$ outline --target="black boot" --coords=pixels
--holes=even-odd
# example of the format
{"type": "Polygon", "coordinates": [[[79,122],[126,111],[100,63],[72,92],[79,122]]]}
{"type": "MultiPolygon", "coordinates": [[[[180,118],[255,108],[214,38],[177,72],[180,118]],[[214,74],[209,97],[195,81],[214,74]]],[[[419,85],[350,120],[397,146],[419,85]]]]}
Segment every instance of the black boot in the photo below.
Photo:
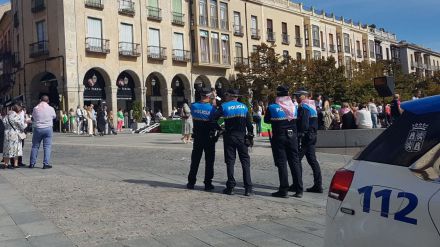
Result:
{"type": "Polygon", "coordinates": [[[315,186],[306,189],[306,192],[315,193],[323,193],[323,189],[322,186],[318,186],[314,185],[315,186]]]}
{"type": "Polygon", "coordinates": [[[291,196],[297,198],[302,198],[303,197],[303,193],[301,192],[297,192],[293,195],[291,196]]]}
{"type": "Polygon", "coordinates": [[[226,188],[223,190],[223,194],[230,195],[234,195],[234,189],[232,188],[226,188]]]}
{"type": "Polygon", "coordinates": [[[195,188],[195,184],[193,183],[187,183],[186,187],[188,188],[186,189],[193,190],[195,188]]]}
{"type": "Polygon", "coordinates": [[[288,190],[290,192],[296,192],[296,189],[294,185],[291,185],[288,190]]]}
{"type": "Polygon", "coordinates": [[[245,191],[244,195],[249,197],[254,195],[252,188],[246,188],[245,191]]]}
{"type": "Polygon", "coordinates": [[[207,191],[211,191],[215,189],[215,187],[211,184],[205,184],[205,186],[204,190],[207,191]]]}
{"type": "Polygon", "coordinates": [[[275,192],[270,195],[273,197],[284,198],[288,198],[288,196],[287,192],[279,191],[275,192]]]}

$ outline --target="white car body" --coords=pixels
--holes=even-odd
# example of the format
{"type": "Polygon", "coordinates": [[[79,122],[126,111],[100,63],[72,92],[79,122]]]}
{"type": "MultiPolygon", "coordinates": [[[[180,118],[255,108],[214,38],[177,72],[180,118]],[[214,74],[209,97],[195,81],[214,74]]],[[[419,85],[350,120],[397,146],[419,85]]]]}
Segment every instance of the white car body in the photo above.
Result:
{"type": "Polygon", "coordinates": [[[327,215],[325,239],[324,247],[373,247],[387,247],[391,246],[408,247],[412,246],[440,247],[440,95],[402,104],[405,111],[400,119],[373,142],[343,169],[337,171],[331,184],[327,204],[327,215]]]}

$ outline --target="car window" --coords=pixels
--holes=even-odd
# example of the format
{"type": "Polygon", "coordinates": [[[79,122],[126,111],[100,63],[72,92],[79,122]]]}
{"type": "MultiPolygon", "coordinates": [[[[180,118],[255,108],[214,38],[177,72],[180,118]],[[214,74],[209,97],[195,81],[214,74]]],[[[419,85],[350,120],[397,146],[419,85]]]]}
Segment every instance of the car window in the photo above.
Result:
{"type": "Polygon", "coordinates": [[[429,151],[410,167],[410,169],[415,175],[424,180],[429,181],[440,182],[440,144],[437,144],[434,148],[429,151]]]}
{"type": "Polygon", "coordinates": [[[386,130],[360,153],[355,159],[392,165],[408,167],[412,165],[425,154],[440,143],[440,112],[428,113],[429,114],[418,115],[405,111],[398,121],[386,130]]]}

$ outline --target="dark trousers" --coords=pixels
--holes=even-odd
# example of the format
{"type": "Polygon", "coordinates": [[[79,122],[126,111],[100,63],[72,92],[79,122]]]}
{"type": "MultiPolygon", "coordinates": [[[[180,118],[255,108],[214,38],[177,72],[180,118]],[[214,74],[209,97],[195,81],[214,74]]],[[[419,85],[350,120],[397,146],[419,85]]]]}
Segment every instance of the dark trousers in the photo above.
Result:
{"type": "Polygon", "coordinates": [[[191,162],[190,171],[188,177],[188,183],[195,184],[197,179],[197,174],[199,166],[203,152],[205,153],[205,179],[204,181],[205,185],[211,184],[214,174],[215,149],[215,142],[211,140],[207,134],[199,137],[195,136],[194,140],[193,149],[191,157],[191,162]]]}
{"type": "Polygon", "coordinates": [[[247,189],[252,189],[252,184],[250,170],[250,158],[248,148],[245,144],[245,133],[241,136],[235,135],[224,135],[224,149],[225,161],[227,168],[227,172],[228,180],[226,184],[227,188],[233,188],[236,186],[236,182],[234,178],[234,169],[237,151],[242,166],[244,187],[247,189]]]}
{"type": "Polygon", "coordinates": [[[296,133],[291,137],[284,135],[275,135],[272,139],[272,150],[274,158],[275,165],[278,169],[280,184],[279,191],[287,193],[289,188],[287,164],[289,165],[293,181],[293,186],[297,192],[303,192],[302,171],[302,167],[299,159],[298,142],[296,133]]]}
{"type": "Polygon", "coordinates": [[[316,149],[315,147],[317,139],[317,134],[313,132],[310,132],[305,134],[301,141],[300,158],[300,163],[305,155],[307,157],[306,158],[313,171],[314,182],[314,186],[321,187],[322,187],[322,179],[320,166],[317,160],[316,155],[316,149]]]}

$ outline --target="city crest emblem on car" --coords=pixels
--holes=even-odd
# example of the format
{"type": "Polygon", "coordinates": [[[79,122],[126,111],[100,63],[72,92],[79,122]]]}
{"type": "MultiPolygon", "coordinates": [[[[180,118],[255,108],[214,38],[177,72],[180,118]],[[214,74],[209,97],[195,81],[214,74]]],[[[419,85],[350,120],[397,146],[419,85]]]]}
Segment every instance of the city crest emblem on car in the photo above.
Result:
{"type": "Polygon", "coordinates": [[[427,132],[427,128],[430,126],[428,124],[420,123],[416,123],[412,125],[412,128],[409,132],[407,139],[405,143],[405,150],[408,152],[419,152],[422,148],[427,132]]]}

